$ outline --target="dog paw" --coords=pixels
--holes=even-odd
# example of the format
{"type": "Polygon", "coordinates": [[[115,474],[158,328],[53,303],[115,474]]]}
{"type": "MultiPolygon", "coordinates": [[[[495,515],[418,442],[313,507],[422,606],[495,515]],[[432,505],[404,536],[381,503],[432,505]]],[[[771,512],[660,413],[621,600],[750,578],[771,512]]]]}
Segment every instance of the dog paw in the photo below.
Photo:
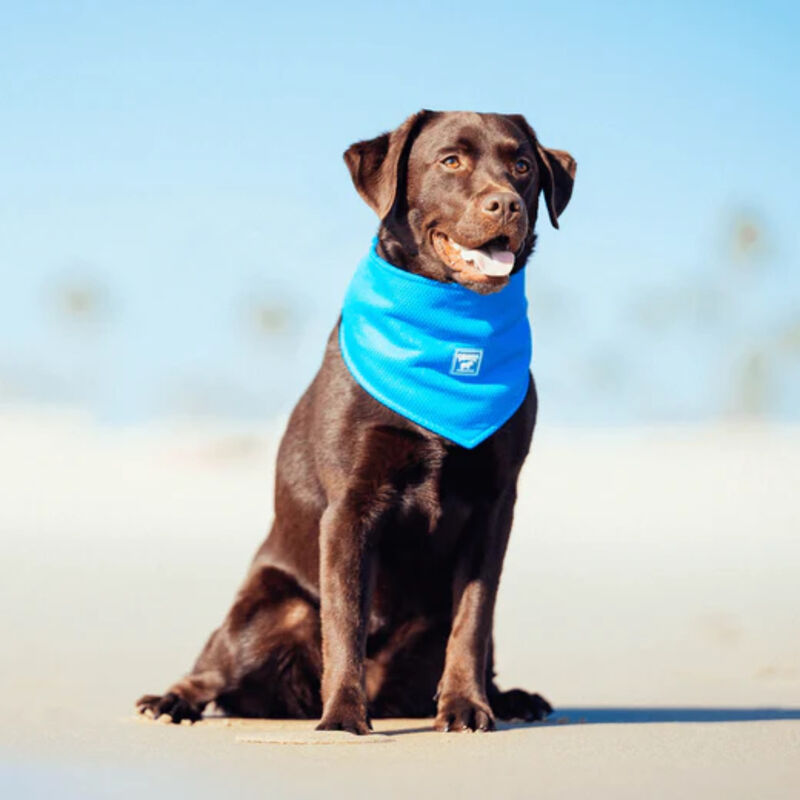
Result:
{"type": "Polygon", "coordinates": [[[202,716],[202,710],[193,705],[172,691],[163,696],[155,695],[146,695],[137,700],[136,707],[139,713],[155,719],[168,716],[172,723],[178,724],[184,720],[193,722],[200,720],[202,716]]]}
{"type": "Polygon", "coordinates": [[[494,714],[499,718],[505,720],[518,720],[529,722],[544,720],[553,710],[550,704],[538,694],[530,693],[520,689],[514,689],[507,691],[490,694],[490,701],[494,714]]]}
{"type": "Polygon", "coordinates": [[[445,732],[480,731],[484,732],[494,730],[495,726],[494,716],[489,706],[484,702],[472,700],[462,696],[456,695],[440,699],[437,713],[434,723],[435,730],[445,732]]]}
{"type": "Polygon", "coordinates": [[[323,710],[322,719],[315,729],[319,731],[343,731],[358,735],[364,735],[372,733],[372,727],[363,690],[359,687],[343,687],[326,703],[323,710]]]}

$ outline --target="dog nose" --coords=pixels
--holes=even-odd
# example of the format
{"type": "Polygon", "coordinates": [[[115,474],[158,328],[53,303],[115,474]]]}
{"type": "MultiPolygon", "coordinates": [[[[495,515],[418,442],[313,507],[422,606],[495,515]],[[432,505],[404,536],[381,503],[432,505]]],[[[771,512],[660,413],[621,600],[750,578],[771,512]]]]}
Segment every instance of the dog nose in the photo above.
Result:
{"type": "Polygon", "coordinates": [[[497,192],[489,195],[484,198],[481,208],[483,213],[492,218],[500,220],[507,221],[514,219],[520,212],[521,208],[521,204],[519,196],[511,192],[497,192]]]}

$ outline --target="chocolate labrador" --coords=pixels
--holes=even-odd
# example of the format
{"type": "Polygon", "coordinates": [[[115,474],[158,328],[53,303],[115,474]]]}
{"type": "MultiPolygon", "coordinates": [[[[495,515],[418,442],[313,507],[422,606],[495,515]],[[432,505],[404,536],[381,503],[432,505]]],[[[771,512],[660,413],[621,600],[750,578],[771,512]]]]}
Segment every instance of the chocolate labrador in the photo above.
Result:
{"type": "MultiPolygon", "coordinates": [[[[552,710],[541,696],[518,689],[502,692],[494,682],[492,630],[495,599],[512,521],[518,474],[528,452],[537,412],[537,391],[525,364],[525,397],[505,423],[473,448],[462,446],[380,403],[356,381],[342,358],[337,325],[327,344],[321,368],[292,413],[278,453],[274,523],[222,625],[211,636],[191,672],[161,696],[147,694],[136,703],[141,713],[195,721],[211,701],[226,713],[248,717],[321,718],[318,729],[369,733],[372,717],[435,717],[434,727],[440,731],[492,730],[496,719],[539,720],[552,710]]],[[[343,156],[358,192],[380,218],[376,254],[394,268],[486,296],[501,293],[532,254],[540,193],[553,227],[571,196],[576,163],[567,152],[544,148],[523,116],[422,110],[392,132],[352,145],[343,156]]]]}

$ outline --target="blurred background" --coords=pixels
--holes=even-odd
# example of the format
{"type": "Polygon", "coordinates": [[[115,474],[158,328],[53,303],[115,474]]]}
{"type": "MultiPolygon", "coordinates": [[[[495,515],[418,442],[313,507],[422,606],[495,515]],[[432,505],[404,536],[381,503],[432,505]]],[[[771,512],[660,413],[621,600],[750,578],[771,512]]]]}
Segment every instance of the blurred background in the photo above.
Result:
{"type": "Polygon", "coordinates": [[[391,129],[420,107],[524,113],[547,146],[568,149],[579,162],[575,193],[557,232],[544,219],[528,278],[542,416],[556,423],[609,425],[751,417],[793,420],[800,416],[800,206],[798,6],[790,2],[497,3],[426,3],[392,3],[321,3],[5,3],[0,15],[0,403],[78,407],[103,423],[124,424],[183,416],[264,420],[287,412],[316,369],[350,275],[368,246],[378,222],[353,190],[341,154],[351,142],[391,129]]]}
{"type": "Polygon", "coordinates": [[[144,692],[160,692],[187,668],[226,608],[271,519],[275,455],[285,417],[317,368],[348,282],[378,224],[352,186],[341,155],[351,143],[391,129],[420,107],[524,113],[546,146],[569,150],[579,162],[575,191],[557,232],[540,218],[539,244],[527,271],[540,410],[534,451],[524,470],[496,613],[495,642],[500,685],[542,690],[562,721],[634,722],[653,718],[680,722],[681,757],[663,743],[675,726],[633,726],[645,748],[624,745],[619,726],[581,725],[552,740],[520,728],[489,752],[423,738],[424,759],[411,743],[389,762],[352,753],[353,776],[371,764],[380,786],[417,797],[420,786],[437,787],[472,763],[476,787],[514,780],[527,798],[533,768],[538,788],[585,782],[575,796],[620,797],[621,784],[650,762],[660,772],[653,791],[630,782],[634,796],[690,796],[714,772],[740,792],[710,788],[709,797],[793,796],[785,754],[800,715],[800,502],[800,202],[800,4],[789,2],[505,2],[142,2],[0,2],[0,596],[0,697],[0,796],[140,797],[137,780],[156,797],[164,777],[230,787],[234,775],[262,797],[264,766],[288,782],[325,779],[302,797],[344,786],[341,771],[295,769],[284,754],[236,743],[236,729],[202,724],[190,732],[133,724],[132,701],[144,692]],[[739,746],[711,720],[751,727],[762,739],[739,746]],[[100,776],[70,793],[56,765],[100,776]],[[692,763],[709,774],[674,789],[692,763]]]}

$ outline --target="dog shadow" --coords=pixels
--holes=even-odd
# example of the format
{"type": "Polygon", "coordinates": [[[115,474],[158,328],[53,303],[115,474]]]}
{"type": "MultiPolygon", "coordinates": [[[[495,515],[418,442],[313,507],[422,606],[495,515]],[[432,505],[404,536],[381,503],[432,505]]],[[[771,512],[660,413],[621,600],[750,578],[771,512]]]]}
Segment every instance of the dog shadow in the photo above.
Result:
{"type": "MultiPolygon", "coordinates": [[[[533,724],[545,727],[556,725],[597,724],[642,724],[665,723],[709,723],[789,720],[800,720],[800,709],[794,708],[759,707],[754,708],[736,707],[690,707],[557,707],[547,720],[533,724]]],[[[497,729],[512,729],[531,726],[529,722],[500,722],[497,729]]]]}
{"type": "MultiPolygon", "coordinates": [[[[506,721],[497,720],[497,732],[528,728],[546,728],[563,725],[642,724],[675,723],[708,723],[795,720],[800,720],[800,709],[767,707],[748,708],[702,707],[557,707],[548,719],[540,722],[506,721]]],[[[408,734],[432,732],[432,724],[415,727],[380,731],[385,735],[400,736],[408,734]]]]}

